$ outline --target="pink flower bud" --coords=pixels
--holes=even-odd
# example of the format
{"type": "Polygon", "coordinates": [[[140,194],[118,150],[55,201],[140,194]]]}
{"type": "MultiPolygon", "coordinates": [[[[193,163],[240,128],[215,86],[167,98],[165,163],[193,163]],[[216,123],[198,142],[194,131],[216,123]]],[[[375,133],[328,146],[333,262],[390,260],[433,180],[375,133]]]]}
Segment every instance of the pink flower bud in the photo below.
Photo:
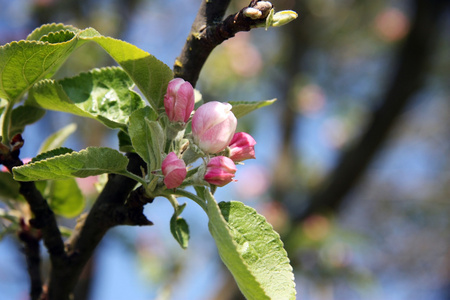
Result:
{"type": "Polygon", "coordinates": [[[230,158],[235,162],[242,161],[248,159],[255,159],[255,152],[254,147],[256,142],[250,134],[243,132],[239,132],[234,134],[229,146],[230,148],[230,158]]]}
{"type": "Polygon", "coordinates": [[[181,185],[183,181],[186,177],[187,172],[185,162],[177,157],[177,156],[174,152],[170,152],[162,162],[162,172],[164,176],[164,183],[168,189],[176,188],[181,185]]]}
{"type": "Polygon", "coordinates": [[[166,93],[164,97],[164,104],[165,110],[171,122],[187,122],[194,108],[195,101],[194,92],[192,85],[188,82],[180,78],[175,78],[169,82],[166,93]]]}
{"type": "Polygon", "coordinates": [[[221,187],[227,184],[232,181],[237,181],[233,179],[233,178],[237,170],[235,165],[233,161],[229,158],[224,156],[218,156],[212,158],[207,165],[204,180],[211,184],[221,187]]]}
{"type": "Polygon", "coordinates": [[[212,154],[217,153],[225,149],[229,144],[235,132],[237,124],[237,119],[231,111],[232,106],[230,104],[213,101],[201,105],[196,111],[192,119],[192,132],[195,143],[204,151],[212,154]]]}

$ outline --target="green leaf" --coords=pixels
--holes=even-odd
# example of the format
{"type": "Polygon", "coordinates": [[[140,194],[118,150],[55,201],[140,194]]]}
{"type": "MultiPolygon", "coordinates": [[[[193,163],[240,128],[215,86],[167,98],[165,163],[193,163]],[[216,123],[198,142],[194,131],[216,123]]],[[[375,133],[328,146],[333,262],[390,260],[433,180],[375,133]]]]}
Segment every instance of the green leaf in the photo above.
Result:
{"type": "Polygon", "coordinates": [[[72,149],[64,147],[60,147],[60,148],[53,149],[39,154],[33,158],[32,157],[31,163],[34,163],[39,161],[44,160],[58,156],[74,152],[72,149]]]}
{"type": "Polygon", "coordinates": [[[32,124],[36,122],[44,116],[46,111],[41,108],[28,105],[22,105],[13,109],[11,119],[11,126],[9,130],[10,131],[9,136],[12,137],[17,134],[22,133],[27,125],[32,124]]]}
{"type": "Polygon", "coordinates": [[[18,182],[14,180],[12,174],[8,172],[0,172],[0,197],[2,197],[11,199],[15,199],[20,196],[19,195],[19,190],[20,186],[18,182]]]}
{"type": "Polygon", "coordinates": [[[171,219],[170,222],[170,230],[175,239],[180,245],[183,249],[187,249],[189,240],[189,227],[185,219],[174,214],[171,219]]]}
{"type": "Polygon", "coordinates": [[[75,179],[71,178],[72,179],[48,181],[46,189],[48,193],[47,198],[50,206],[55,213],[55,214],[63,216],[67,218],[72,218],[80,214],[83,210],[85,206],[85,199],[75,179]]]}
{"type": "Polygon", "coordinates": [[[160,124],[156,121],[157,115],[149,106],[136,111],[130,116],[130,120],[128,130],[131,140],[133,146],[136,151],[148,165],[149,169],[149,172],[157,169],[161,167],[162,159],[162,155],[164,144],[164,132],[160,124]]]}
{"type": "Polygon", "coordinates": [[[128,159],[116,150],[104,147],[89,147],[79,152],[73,152],[60,155],[30,163],[23,166],[13,168],[14,179],[20,181],[31,181],[52,179],[57,180],[78,177],[82,178],[107,173],[113,173],[122,174],[127,172],[126,169],[128,163],[128,159]]]}
{"type": "Polygon", "coordinates": [[[65,25],[61,23],[55,24],[57,23],[50,23],[52,24],[47,24],[40,26],[42,27],[37,28],[31,33],[27,36],[26,40],[31,41],[38,41],[42,38],[50,34],[50,33],[54,33],[62,31],[70,31],[76,33],[80,32],[78,31],[80,30],[75,27],[70,25],[65,25]]]}
{"type": "Polygon", "coordinates": [[[128,134],[123,131],[119,131],[118,134],[119,146],[119,150],[122,152],[135,152],[135,151],[132,145],[131,140],[128,134]]]}
{"type": "Polygon", "coordinates": [[[234,277],[241,291],[247,299],[295,299],[295,287],[293,271],[279,235],[275,232],[270,224],[252,208],[236,201],[216,203],[212,195],[206,192],[210,232],[215,240],[221,258],[234,277]]]}
{"type": "Polygon", "coordinates": [[[120,40],[102,36],[95,32],[87,30],[79,35],[86,41],[90,40],[95,42],[103,48],[128,74],[136,84],[142,93],[147,99],[155,111],[159,111],[163,106],[163,100],[167,87],[168,83],[173,77],[173,72],[169,67],[149,53],[131,44],[120,40]]]}
{"type": "Polygon", "coordinates": [[[69,136],[76,130],[77,126],[75,123],[72,123],[67,125],[51,135],[42,143],[38,152],[39,153],[47,152],[48,151],[61,147],[69,136]]]}
{"type": "MultiPolygon", "coordinates": [[[[77,43],[76,33],[66,30],[58,33],[57,38],[53,33],[54,43],[37,41],[32,40],[15,42],[0,46],[0,97],[12,102],[16,101],[36,82],[48,75],[52,75],[76,47],[77,43]]],[[[51,41],[51,38],[46,39],[51,41]]],[[[36,33],[36,36],[40,35],[36,33]]]]}
{"type": "Polygon", "coordinates": [[[116,39],[102,36],[99,32],[92,28],[81,30],[74,27],[61,24],[49,24],[42,26],[31,33],[26,40],[11,43],[0,47],[0,74],[2,74],[0,81],[0,97],[12,101],[16,101],[35,83],[54,74],[66,59],[76,48],[89,41],[93,41],[103,48],[130,76],[155,110],[161,110],[163,106],[163,98],[169,81],[174,77],[170,68],[150,54],[129,43],[116,39]]]}
{"type": "Polygon", "coordinates": [[[95,69],[87,73],[83,73],[75,77],[65,79],[58,81],[48,80],[44,80],[35,85],[30,91],[27,103],[40,106],[46,109],[61,111],[85,117],[96,119],[111,128],[120,128],[125,130],[129,115],[135,110],[145,106],[145,103],[138,94],[131,90],[134,84],[130,78],[121,68],[115,67],[107,67],[109,68],[95,69]]]}
{"type": "Polygon", "coordinates": [[[277,99],[271,99],[273,100],[258,101],[254,102],[238,101],[233,101],[227,102],[232,105],[232,111],[236,117],[238,119],[257,109],[273,104],[277,99]]]}

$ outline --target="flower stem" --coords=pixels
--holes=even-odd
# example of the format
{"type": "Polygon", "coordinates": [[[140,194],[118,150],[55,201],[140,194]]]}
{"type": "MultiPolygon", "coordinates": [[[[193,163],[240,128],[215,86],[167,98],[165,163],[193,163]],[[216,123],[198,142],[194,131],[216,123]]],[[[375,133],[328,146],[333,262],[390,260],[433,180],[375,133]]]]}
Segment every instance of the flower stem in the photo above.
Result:
{"type": "Polygon", "coordinates": [[[207,211],[207,209],[205,200],[201,199],[201,198],[194,194],[189,192],[182,189],[177,189],[174,191],[168,190],[164,191],[162,195],[170,200],[169,197],[172,195],[184,197],[188,198],[192,200],[198,204],[206,213],[207,211]]]}

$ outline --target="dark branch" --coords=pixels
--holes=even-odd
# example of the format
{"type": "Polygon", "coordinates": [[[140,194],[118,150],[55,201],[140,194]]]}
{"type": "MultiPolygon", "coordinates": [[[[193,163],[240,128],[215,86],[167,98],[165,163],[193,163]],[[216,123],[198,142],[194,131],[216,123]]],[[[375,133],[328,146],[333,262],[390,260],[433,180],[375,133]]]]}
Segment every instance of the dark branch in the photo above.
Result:
{"type": "MultiPolygon", "coordinates": [[[[143,213],[143,207],[147,202],[126,201],[130,193],[136,185],[136,182],[130,178],[118,175],[110,175],[108,182],[86,218],[77,224],[76,231],[67,246],[68,254],[68,259],[61,265],[54,265],[49,287],[49,299],[59,299],[64,300],[68,299],[75,286],[80,274],[99,243],[108,230],[117,225],[152,225],[152,222],[148,220],[143,213]]],[[[145,164],[139,156],[135,154],[129,154],[129,163],[128,170],[136,174],[141,174],[141,169],[145,164]]]]}
{"type": "Polygon", "coordinates": [[[261,15],[257,18],[253,19],[244,15],[244,11],[247,7],[242,9],[236,14],[228,16],[225,20],[221,21],[229,4],[229,0],[222,1],[203,1],[180,56],[176,60],[174,67],[174,71],[175,77],[181,77],[195,86],[202,68],[213,49],[224,41],[232,37],[237,33],[243,31],[247,31],[264,23],[269,11],[272,7],[264,7],[258,4],[259,1],[251,1],[249,7],[256,8],[261,11],[261,15]]]}
{"type": "Polygon", "coordinates": [[[44,243],[50,255],[51,259],[64,259],[65,257],[64,244],[53,212],[50,208],[46,200],[42,196],[35,186],[34,182],[20,182],[20,192],[27,201],[34,215],[34,219],[30,219],[30,223],[34,228],[41,229],[43,237],[44,243]]]}
{"type": "MultiPolygon", "coordinates": [[[[42,195],[37,189],[34,182],[19,182],[20,186],[19,192],[23,195],[29,205],[31,210],[34,214],[34,218],[30,220],[30,224],[35,228],[41,230],[44,242],[52,259],[64,259],[65,257],[64,244],[56,220],[55,215],[42,195]]],[[[24,164],[19,158],[19,149],[7,153],[3,153],[0,158],[1,158],[0,162],[6,166],[11,171],[13,167],[20,166],[24,164]]]]}
{"type": "Polygon", "coordinates": [[[398,63],[394,78],[383,99],[381,106],[374,112],[372,120],[359,141],[344,153],[338,164],[324,184],[322,189],[317,192],[312,198],[309,206],[296,217],[296,221],[301,221],[311,214],[337,210],[342,205],[344,198],[366,170],[371,161],[387,139],[390,132],[399,116],[415,94],[423,84],[437,38],[439,26],[447,1],[441,1],[415,0],[416,9],[411,30],[403,46],[398,54],[398,63]]]}
{"type": "Polygon", "coordinates": [[[30,300],[39,300],[42,292],[41,265],[40,250],[40,240],[42,236],[41,232],[38,230],[34,230],[27,225],[23,219],[20,222],[21,229],[18,235],[24,246],[24,253],[25,253],[28,270],[29,277],[31,282],[30,293],[30,300]]]}

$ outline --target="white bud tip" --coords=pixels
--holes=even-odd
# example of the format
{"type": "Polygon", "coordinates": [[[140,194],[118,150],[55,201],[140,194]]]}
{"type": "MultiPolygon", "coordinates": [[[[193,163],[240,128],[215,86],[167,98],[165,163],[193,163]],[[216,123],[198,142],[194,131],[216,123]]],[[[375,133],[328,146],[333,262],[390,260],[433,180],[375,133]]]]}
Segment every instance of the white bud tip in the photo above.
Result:
{"type": "Polygon", "coordinates": [[[245,16],[255,20],[256,19],[258,19],[262,16],[262,12],[260,10],[250,7],[248,7],[243,10],[243,13],[245,16]]]}

